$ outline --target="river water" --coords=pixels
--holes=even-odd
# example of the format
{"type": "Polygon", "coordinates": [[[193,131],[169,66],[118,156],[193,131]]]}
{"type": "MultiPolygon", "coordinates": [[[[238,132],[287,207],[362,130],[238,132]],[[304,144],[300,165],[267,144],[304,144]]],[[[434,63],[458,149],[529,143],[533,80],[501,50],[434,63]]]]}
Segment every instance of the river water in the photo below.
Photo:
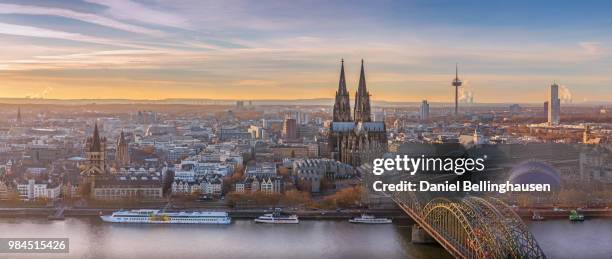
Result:
{"type": "MultiPolygon", "coordinates": [[[[385,225],[357,225],[342,221],[315,221],[303,220],[297,225],[271,225],[255,224],[248,220],[236,220],[230,225],[151,225],[103,223],[96,218],[68,218],[64,221],[50,221],[40,218],[0,218],[0,237],[10,237],[14,238],[37,237],[57,238],[66,237],[70,239],[70,254],[0,254],[0,258],[143,258],[151,259],[158,258],[326,258],[447,258],[450,256],[438,245],[415,245],[410,242],[411,229],[409,223],[397,223],[385,225]]],[[[612,258],[612,219],[593,219],[580,223],[571,223],[566,220],[556,220],[529,223],[531,229],[549,258],[612,258]]]]}

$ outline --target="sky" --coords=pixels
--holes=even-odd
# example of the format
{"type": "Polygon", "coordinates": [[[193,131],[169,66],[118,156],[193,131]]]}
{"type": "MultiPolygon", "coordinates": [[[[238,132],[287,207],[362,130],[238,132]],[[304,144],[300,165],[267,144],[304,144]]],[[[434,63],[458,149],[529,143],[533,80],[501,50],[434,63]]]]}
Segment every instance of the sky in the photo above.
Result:
{"type": "Polygon", "coordinates": [[[0,97],[16,98],[91,99],[101,98],[142,99],[187,98],[228,99],[291,99],[332,98],[338,86],[340,60],[344,58],[349,91],[353,97],[357,85],[360,62],[364,58],[368,89],[374,100],[451,102],[454,91],[450,85],[455,73],[455,64],[459,62],[459,74],[464,83],[461,94],[463,100],[472,95],[475,102],[542,102],[546,100],[548,86],[555,81],[562,86],[563,100],[575,102],[612,100],[612,6],[611,1],[456,1],[452,0],[406,1],[326,1],[162,0],[0,1],[0,97]]]}

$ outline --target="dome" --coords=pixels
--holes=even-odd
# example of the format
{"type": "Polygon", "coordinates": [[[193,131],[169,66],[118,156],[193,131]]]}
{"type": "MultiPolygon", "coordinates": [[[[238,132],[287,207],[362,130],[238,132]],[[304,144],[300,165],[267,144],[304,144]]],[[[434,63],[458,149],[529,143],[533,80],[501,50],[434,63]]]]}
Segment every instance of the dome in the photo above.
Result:
{"type": "Polygon", "coordinates": [[[519,184],[550,184],[552,189],[559,188],[561,184],[561,180],[559,172],[553,167],[545,163],[537,161],[528,161],[520,164],[513,168],[511,172],[510,176],[508,180],[512,183],[519,184]]]}

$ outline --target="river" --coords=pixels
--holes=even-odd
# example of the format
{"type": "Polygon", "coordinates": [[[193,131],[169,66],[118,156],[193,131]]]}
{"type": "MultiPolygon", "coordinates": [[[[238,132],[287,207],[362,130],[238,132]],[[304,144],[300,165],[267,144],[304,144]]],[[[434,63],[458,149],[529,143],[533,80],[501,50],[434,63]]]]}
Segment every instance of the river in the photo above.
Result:
{"type": "MultiPolygon", "coordinates": [[[[386,225],[357,225],[342,221],[315,221],[303,220],[297,225],[269,225],[255,224],[248,220],[236,220],[230,225],[149,225],[104,223],[91,216],[90,218],[67,218],[63,221],[51,221],[41,218],[0,218],[0,237],[46,237],[50,238],[66,237],[70,239],[70,254],[0,254],[0,258],[143,258],[151,259],[158,258],[336,258],[447,258],[450,256],[438,245],[415,245],[410,242],[411,231],[409,223],[398,223],[386,225]]],[[[553,220],[541,222],[530,222],[529,226],[549,258],[612,258],[612,219],[592,219],[581,223],[571,223],[566,220],[553,220]]]]}

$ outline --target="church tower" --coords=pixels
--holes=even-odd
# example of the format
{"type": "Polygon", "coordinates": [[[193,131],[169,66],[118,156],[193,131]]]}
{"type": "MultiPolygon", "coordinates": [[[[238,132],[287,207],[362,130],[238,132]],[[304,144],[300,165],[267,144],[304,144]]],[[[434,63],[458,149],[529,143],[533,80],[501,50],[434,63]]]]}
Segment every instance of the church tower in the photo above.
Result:
{"type": "Polygon", "coordinates": [[[86,144],[87,165],[86,169],[81,174],[88,175],[102,175],[106,174],[106,138],[100,136],[97,124],[96,122],[94,129],[93,136],[87,139],[86,144]]]}
{"type": "Polygon", "coordinates": [[[122,130],[117,141],[115,158],[117,167],[121,167],[129,165],[130,161],[130,158],[128,150],[128,143],[125,139],[124,133],[122,130]]]}
{"type": "Polygon", "coordinates": [[[351,114],[349,97],[349,93],[347,90],[345,77],[344,66],[344,61],[342,58],[341,63],[341,67],[339,83],[338,89],[336,93],[334,106],[333,111],[333,121],[338,122],[351,122],[351,114]]]}
{"type": "Polygon", "coordinates": [[[354,111],[354,122],[371,122],[370,94],[367,90],[366,85],[364,67],[364,63],[363,58],[361,62],[361,67],[359,83],[358,89],[356,93],[354,111]]]}

